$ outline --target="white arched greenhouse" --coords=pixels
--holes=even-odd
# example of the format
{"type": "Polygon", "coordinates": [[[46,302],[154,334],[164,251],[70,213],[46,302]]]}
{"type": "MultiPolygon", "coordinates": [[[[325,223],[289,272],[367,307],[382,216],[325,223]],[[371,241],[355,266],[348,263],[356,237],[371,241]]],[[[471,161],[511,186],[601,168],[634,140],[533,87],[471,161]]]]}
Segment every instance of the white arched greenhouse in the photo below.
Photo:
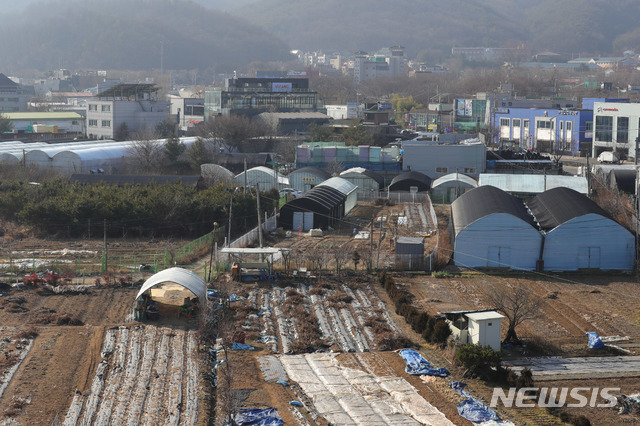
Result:
{"type": "Polygon", "coordinates": [[[280,190],[289,187],[289,179],[286,177],[276,173],[274,170],[263,166],[257,166],[246,171],[246,183],[245,180],[245,171],[235,176],[234,183],[237,186],[245,186],[245,182],[248,187],[255,187],[259,183],[260,190],[264,191],[276,188],[280,190]]]}
{"type": "Polygon", "coordinates": [[[440,204],[447,204],[452,202],[467,191],[477,187],[478,183],[476,180],[462,173],[451,173],[440,177],[433,181],[431,185],[431,199],[433,203],[440,204]]]}
{"type": "Polygon", "coordinates": [[[201,170],[201,175],[206,182],[211,185],[216,185],[221,184],[230,186],[234,183],[235,174],[229,170],[217,164],[203,164],[200,166],[201,170]]]}
{"type": "Polygon", "coordinates": [[[363,198],[372,193],[374,193],[374,197],[377,197],[380,190],[384,189],[384,177],[378,173],[361,167],[355,167],[346,170],[340,173],[340,177],[352,183],[358,187],[358,196],[363,198]]]}
{"type": "Polygon", "coordinates": [[[294,170],[287,176],[291,187],[295,190],[303,193],[313,188],[331,177],[329,173],[324,170],[314,167],[309,166],[294,170]]]}
{"type": "Polygon", "coordinates": [[[544,233],[543,260],[545,270],[570,271],[581,269],[621,270],[628,271],[633,270],[634,264],[635,242],[633,234],[611,218],[608,213],[587,197],[571,189],[559,187],[543,192],[526,203],[544,233]]]}
{"type": "Polygon", "coordinates": [[[454,232],[454,260],[456,266],[467,267],[497,267],[521,270],[535,270],[540,254],[542,235],[535,226],[534,220],[522,201],[497,188],[490,186],[481,186],[467,192],[454,201],[451,206],[451,215],[454,232]]]}
{"type": "MultiPolygon", "coordinates": [[[[114,141],[84,141],[56,144],[47,144],[36,149],[25,150],[24,162],[28,165],[35,165],[39,167],[53,169],[64,175],[70,175],[74,173],[84,173],[99,172],[101,168],[103,172],[118,170],[124,168],[126,159],[131,156],[137,142],[133,141],[118,142],[114,141]]],[[[188,148],[198,139],[194,137],[180,138],[181,142],[188,148]]],[[[166,143],[166,139],[158,139],[149,141],[160,149],[166,143]]]]}

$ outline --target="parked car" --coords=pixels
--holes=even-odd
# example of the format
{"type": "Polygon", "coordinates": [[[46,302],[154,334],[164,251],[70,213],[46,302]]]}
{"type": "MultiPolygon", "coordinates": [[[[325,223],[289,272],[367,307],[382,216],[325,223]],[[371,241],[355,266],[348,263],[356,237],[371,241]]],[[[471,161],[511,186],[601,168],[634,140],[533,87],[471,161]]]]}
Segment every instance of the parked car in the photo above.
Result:
{"type": "Polygon", "coordinates": [[[284,189],[279,190],[280,196],[287,195],[292,195],[295,199],[303,193],[292,188],[284,188],[284,189]]]}

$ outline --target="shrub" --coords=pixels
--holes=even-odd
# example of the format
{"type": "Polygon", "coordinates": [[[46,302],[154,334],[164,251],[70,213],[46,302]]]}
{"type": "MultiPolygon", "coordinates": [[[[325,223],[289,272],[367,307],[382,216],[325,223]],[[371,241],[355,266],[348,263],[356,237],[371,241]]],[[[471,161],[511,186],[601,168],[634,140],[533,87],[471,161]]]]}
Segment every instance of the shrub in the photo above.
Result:
{"type": "Polygon", "coordinates": [[[31,339],[37,337],[39,334],[38,329],[34,327],[30,327],[28,328],[20,331],[13,337],[16,339],[31,339]]]}
{"type": "Polygon", "coordinates": [[[436,323],[436,319],[434,317],[430,317],[427,321],[426,327],[425,328],[422,334],[422,336],[426,341],[431,342],[432,340],[435,327],[436,323]]]}
{"type": "Polygon", "coordinates": [[[532,387],[534,386],[534,382],[532,372],[530,368],[526,367],[520,372],[520,376],[516,379],[515,384],[516,388],[521,389],[521,388],[532,387]]]}
{"type": "Polygon", "coordinates": [[[571,424],[574,426],[591,426],[591,424],[588,418],[583,415],[578,415],[580,416],[575,417],[571,420],[571,424]]]}
{"type": "Polygon", "coordinates": [[[422,334],[426,327],[426,325],[429,319],[430,318],[428,314],[424,312],[420,312],[416,317],[415,316],[412,322],[412,328],[418,333],[422,334]]]}
{"type": "Polygon", "coordinates": [[[449,337],[452,333],[450,328],[447,322],[443,320],[438,320],[435,325],[432,338],[433,342],[440,345],[444,345],[449,337]]]}
{"type": "Polygon", "coordinates": [[[488,378],[492,376],[491,369],[499,367],[502,359],[500,351],[496,351],[487,345],[483,346],[474,344],[466,344],[457,348],[455,355],[455,359],[466,369],[465,376],[470,376],[472,377],[482,375],[488,378]]]}

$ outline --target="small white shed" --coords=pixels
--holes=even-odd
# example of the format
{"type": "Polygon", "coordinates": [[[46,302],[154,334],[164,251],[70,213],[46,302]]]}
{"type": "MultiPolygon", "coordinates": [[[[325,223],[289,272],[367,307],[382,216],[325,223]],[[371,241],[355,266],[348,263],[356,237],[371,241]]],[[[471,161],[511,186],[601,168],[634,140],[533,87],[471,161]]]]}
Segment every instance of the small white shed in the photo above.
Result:
{"type": "Polygon", "coordinates": [[[501,351],[501,320],[505,317],[494,310],[484,310],[480,311],[457,311],[443,313],[452,331],[452,335],[463,343],[469,343],[483,345],[488,345],[493,349],[497,351],[501,351]]]}
{"type": "Polygon", "coordinates": [[[500,352],[501,346],[501,319],[505,317],[495,311],[488,311],[486,312],[478,312],[464,314],[468,319],[468,333],[467,342],[484,346],[484,345],[488,345],[493,349],[500,352]]]}

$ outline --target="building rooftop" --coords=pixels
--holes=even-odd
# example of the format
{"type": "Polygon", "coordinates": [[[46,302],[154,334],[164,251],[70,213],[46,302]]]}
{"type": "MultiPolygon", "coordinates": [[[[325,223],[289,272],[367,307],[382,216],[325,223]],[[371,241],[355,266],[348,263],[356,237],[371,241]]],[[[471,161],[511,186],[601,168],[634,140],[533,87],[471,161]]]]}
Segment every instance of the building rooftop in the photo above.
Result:
{"type": "Polygon", "coordinates": [[[494,319],[498,320],[504,318],[504,316],[495,311],[485,311],[487,312],[482,312],[466,313],[465,316],[466,316],[470,319],[475,321],[486,320],[494,320],[494,319]]]}
{"type": "Polygon", "coordinates": [[[18,120],[44,120],[67,119],[83,119],[82,115],[75,112],[13,112],[15,113],[8,112],[4,112],[3,115],[13,121],[18,120]]]}

